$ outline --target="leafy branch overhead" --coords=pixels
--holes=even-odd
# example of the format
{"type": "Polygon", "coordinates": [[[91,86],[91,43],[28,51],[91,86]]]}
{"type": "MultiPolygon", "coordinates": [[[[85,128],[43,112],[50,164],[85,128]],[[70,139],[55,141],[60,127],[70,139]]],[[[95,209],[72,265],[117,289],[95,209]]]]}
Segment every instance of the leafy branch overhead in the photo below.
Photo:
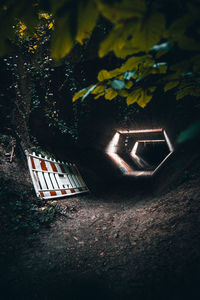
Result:
{"type": "Polygon", "coordinates": [[[53,0],[39,0],[33,1],[19,0],[16,6],[15,0],[7,0],[9,1],[2,0],[0,6],[0,22],[1,28],[5,28],[4,32],[1,32],[0,39],[0,55],[2,56],[8,53],[10,41],[14,38],[14,32],[13,28],[19,20],[27,27],[30,33],[33,33],[38,23],[38,15],[47,13],[51,15],[54,20],[54,24],[55,24],[51,41],[51,49],[52,57],[56,60],[64,58],[72,49],[76,41],[82,44],[84,40],[89,38],[98,20],[99,12],[96,1],[90,0],[78,0],[80,1],[66,0],[59,1],[53,0]]]}
{"type": "Polygon", "coordinates": [[[1,5],[0,19],[1,27],[6,29],[0,36],[1,45],[0,50],[0,55],[5,55],[8,51],[9,44],[13,39],[13,26],[20,20],[32,34],[38,21],[38,14],[47,13],[51,16],[53,21],[49,23],[52,31],[51,44],[51,56],[56,60],[60,60],[70,53],[76,43],[84,44],[85,40],[89,39],[95,27],[103,18],[110,22],[110,30],[107,35],[99,44],[98,56],[102,58],[112,52],[122,64],[113,70],[101,70],[98,75],[97,82],[74,95],[73,102],[80,98],[84,99],[91,94],[95,100],[103,96],[109,101],[118,97],[125,97],[128,106],[135,103],[144,108],[147,104],[156,90],[162,88],[166,93],[172,90],[178,100],[188,95],[193,96],[200,96],[200,44],[199,39],[200,29],[199,24],[200,0],[181,1],[177,0],[172,1],[122,0],[115,0],[111,1],[105,0],[39,0],[31,1],[19,0],[16,6],[14,0],[4,1],[1,5]],[[179,17],[174,17],[172,10],[179,11],[179,17]]]}
{"type": "MultiPolygon", "coordinates": [[[[200,52],[199,33],[200,35],[199,20],[200,4],[195,1],[186,1],[184,7],[180,8],[180,2],[178,1],[179,18],[174,18],[170,15],[170,11],[156,1],[151,1],[152,6],[147,5],[148,1],[142,0],[135,1],[123,0],[121,1],[114,1],[112,4],[99,1],[98,6],[101,15],[112,23],[112,28],[105,39],[100,44],[98,52],[100,59],[111,52],[117,57],[123,60],[122,64],[115,69],[111,70],[101,70],[98,75],[98,81],[94,84],[76,94],[73,99],[74,101],[81,97],[83,101],[90,94],[95,99],[102,97],[109,101],[119,97],[125,98],[128,106],[136,103],[143,108],[150,102],[157,88],[162,88],[165,93],[171,90],[175,93],[177,101],[185,96],[200,96],[200,52]],[[176,53],[179,57],[171,58],[176,53]]],[[[175,7],[176,1],[173,2],[175,7]]]]}
{"type": "MultiPolygon", "coordinates": [[[[176,99],[180,99],[188,95],[200,97],[200,72],[199,67],[200,63],[199,58],[200,45],[198,37],[200,32],[198,16],[200,11],[200,4],[195,1],[185,2],[185,6],[180,9],[180,17],[174,20],[164,5],[155,0],[149,7],[146,1],[131,1],[125,0],[120,2],[116,1],[111,4],[99,2],[98,7],[101,14],[113,24],[112,28],[107,36],[101,43],[99,47],[99,58],[103,57],[110,52],[114,53],[116,57],[123,60],[122,66],[112,70],[103,70],[99,72],[97,86],[91,93],[95,95],[94,99],[104,96],[108,100],[114,99],[118,96],[126,98],[127,106],[135,103],[144,108],[151,99],[156,88],[163,87],[163,92],[174,91],[176,99]],[[175,48],[181,59],[178,57],[171,59],[171,54],[175,48]],[[190,56],[191,52],[195,54],[191,60],[190,56]],[[182,59],[186,57],[187,63],[182,59]]],[[[86,94],[92,86],[76,94],[73,99],[74,101],[86,94]]]]}

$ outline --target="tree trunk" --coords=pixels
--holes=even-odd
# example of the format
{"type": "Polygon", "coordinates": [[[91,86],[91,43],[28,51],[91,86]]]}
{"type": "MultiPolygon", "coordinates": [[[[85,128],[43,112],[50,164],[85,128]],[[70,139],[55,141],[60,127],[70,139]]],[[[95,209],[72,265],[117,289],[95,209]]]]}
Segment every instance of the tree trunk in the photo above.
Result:
{"type": "Polygon", "coordinates": [[[16,134],[20,139],[21,141],[21,145],[24,149],[28,148],[30,144],[29,127],[29,120],[31,104],[31,80],[29,72],[27,69],[26,65],[24,65],[25,61],[24,57],[20,53],[16,59],[16,75],[15,82],[16,98],[15,98],[13,110],[12,115],[12,120],[13,128],[16,134]]]}

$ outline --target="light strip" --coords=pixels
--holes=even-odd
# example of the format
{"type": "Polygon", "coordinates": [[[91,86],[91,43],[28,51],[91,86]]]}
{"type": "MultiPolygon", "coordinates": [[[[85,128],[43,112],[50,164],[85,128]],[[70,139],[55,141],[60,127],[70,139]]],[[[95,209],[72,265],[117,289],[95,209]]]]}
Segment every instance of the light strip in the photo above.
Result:
{"type": "Polygon", "coordinates": [[[131,152],[132,155],[135,155],[139,144],[138,143],[137,141],[134,145],[134,146],[131,152]]]}
{"type": "Polygon", "coordinates": [[[133,159],[138,165],[139,166],[143,168],[146,163],[145,161],[144,161],[138,156],[136,154],[137,149],[139,144],[138,141],[137,141],[134,146],[130,154],[133,159]]]}
{"type": "Polygon", "coordinates": [[[118,130],[118,132],[122,134],[127,133],[139,133],[154,132],[161,132],[164,130],[161,128],[157,129],[151,129],[137,130],[118,130]]]}
{"type": "Polygon", "coordinates": [[[129,176],[129,175],[138,177],[139,176],[152,176],[154,173],[154,171],[133,171],[127,174],[125,174],[123,175],[129,176]]]}
{"type": "Polygon", "coordinates": [[[165,139],[168,145],[170,152],[173,152],[174,150],[172,145],[165,130],[162,132],[164,133],[165,139]]]}
{"type": "Polygon", "coordinates": [[[162,159],[164,160],[159,164],[155,170],[154,170],[152,175],[156,173],[158,170],[169,157],[173,152],[171,152],[164,158],[166,159],[162,159]]]}
{"type": "Polygon", "coordinates": [[[107,153],[117,165],[124,174],[128,174],[133,171],[132,170],[132,169],[118,154],[114,153],[107,153]]]}
{"type": "Polygon", "coordinates": [[[120,135],[118,132],[117,132],[112,139],[108,146],[106,150],[107,153],[116,153],[116,150],[120,135]]]}
{"type": "Polygon", "coordinates": [[[131,152],[130,156],[131,155],[134,161],[135,162],[142,168],[146,167],[144,166],[149,166],[149,165],[145,160],[138,156],[139,155],[133,154],[131,152]]]}
{"type": "Polygon", "coordinates": [[[160,142],[166,142],[166,140],[137,140],[138,144],[140,142],[146,143],[151,142],[151,143],[160,142]]]}

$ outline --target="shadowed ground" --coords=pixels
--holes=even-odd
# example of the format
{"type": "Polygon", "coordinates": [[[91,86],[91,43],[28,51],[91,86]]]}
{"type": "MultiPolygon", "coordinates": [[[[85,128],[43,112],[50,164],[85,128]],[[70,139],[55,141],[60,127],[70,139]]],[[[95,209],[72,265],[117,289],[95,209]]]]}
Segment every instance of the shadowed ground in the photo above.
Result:
{"type": "Polygon", "coordinates": [[[115,191],[95,195],[91,194],[59,200],[59,206],[66,209],[67,213],[58,217],[49,228],[42,228],[34,238],[22,240],[14,249],[4,249],[4,259],[1,270],[1,299],[101,299],[196,299],[200,297],[199,281],[200,277],[200,217],[200,182],[198,174],[193,174],[187,181],[182,183],[172,191],[159,196],[154,196],[147,193],[129,188],[116,187],[115,191]]]}

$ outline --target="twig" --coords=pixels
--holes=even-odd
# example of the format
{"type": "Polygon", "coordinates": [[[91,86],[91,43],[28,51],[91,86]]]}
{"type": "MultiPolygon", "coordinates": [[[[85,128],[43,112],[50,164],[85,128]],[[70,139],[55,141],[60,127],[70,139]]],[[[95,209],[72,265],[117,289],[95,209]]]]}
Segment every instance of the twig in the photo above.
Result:
{"type": "Polygon", "coordinates": [[[12,148],[10,156],[10,162],[12,162],[13,161],[14,153],[16,145],[13,145],[12,148]]]}
{"type": "Polygon", "coordinates": [[[98,217],[97,219],[95,219],[91,224],[90,222],[89,227],[93,226],[96,222],[100,220],[98,217]]]}

